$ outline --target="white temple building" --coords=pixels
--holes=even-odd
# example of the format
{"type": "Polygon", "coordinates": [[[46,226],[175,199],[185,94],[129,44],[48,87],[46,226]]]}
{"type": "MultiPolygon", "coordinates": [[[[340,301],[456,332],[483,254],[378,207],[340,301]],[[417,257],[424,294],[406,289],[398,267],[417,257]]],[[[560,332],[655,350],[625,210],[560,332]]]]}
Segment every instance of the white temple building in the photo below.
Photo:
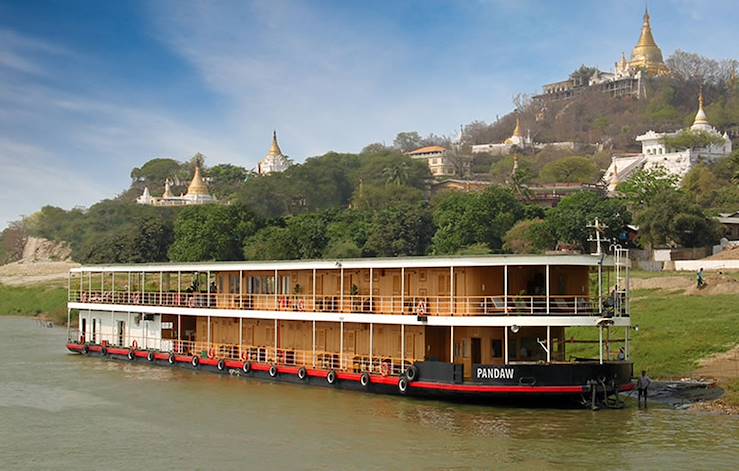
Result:
{"type": "Polygon", "coordinates": [[[726,131],[722,134],[711,125],[704,110],[704,102],[702,92],[699,97],[699,106],[693,124],[689,129],[666,133],[658,133],[651,130],[639,136],[635,140],[642,143],[642,152],[638,154],[614,155],[612,161],[603,178],[608,185],[609,191],[614,192],[618,183],[629,178],[636,170],[641,169],[651,170],[657,167],[663,167],[670,173],[682,180],[689,171],[697,164],[703,162],[710,162],[729,155],[732,151],[732,143],[726,131]],[[668,148],[664,142],[665,138],[673,137],[685,131],[704,132],[721,138],[722,143],[702,148],[687,149],[676,151],[668,148]]]}
{"type": "Polygon", "coordinates": [[[196,205],[212,203],[217,202],[216,198],[210,195],[207,187],[201,175],[200,167],[196,165],[193,178],[189,185],[187,193],[179,196],[174,196],[171,191],[171,183],[168,178],[165,182],[165,190],[161,197],[152,197],[147,186],[145,187],[142,195],[137,198],[136,203],[155,206],[173,206],[196,205]]]}
{"type": "Polygon", "coordinates": [[[542,143],[534,142],[531,137],[530,131],[524,136],[519,118],[516,118],[516,124],[511,136],[501,143],[496,143],[472,145],[471,153],[476,154],[487,153],[493,155],[507,155],[511,153],[515,150],[540,150],[546,147],[562,150],[575,151],[580,147],[577,143],[569,141],[564,142],[542,143]]]}
{"type": "Polygon", "coordinates": [[[290,166],[290,161],[283,154],[279,146],[276,135],[276,131],[273,131],[272,145],[268,153],[258,164],[257,173],[261,175],[283,172],[290,166]]]}

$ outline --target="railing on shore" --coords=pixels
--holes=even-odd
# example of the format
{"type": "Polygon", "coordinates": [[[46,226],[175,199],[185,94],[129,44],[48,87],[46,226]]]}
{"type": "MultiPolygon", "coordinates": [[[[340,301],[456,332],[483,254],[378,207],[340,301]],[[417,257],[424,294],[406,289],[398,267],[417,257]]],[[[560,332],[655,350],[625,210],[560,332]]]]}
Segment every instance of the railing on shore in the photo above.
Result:
{"type": "MultiPolygon", "coordinates": [[[[597,302],[586,296],[565,295],[537,296],[530,295],[462,296],[406,296],[354,295],[334,296],[303,294],[244,294],[153,292],[134,293],[90,290],[69,290],[69,301],[94,304],[138,305],[151,306],[276,311],[385,314],[402,314],[424,316],[550,315],[596,315],[607,312],[598,310],[597,302]]],[[[620,315],[624,313],[620,311],[612,314],[620,315]]]]}
{"type": "Polygon", "coordinates": [[[304,350],[251,345],[194,341],[136,336],[121,340],[117,335],[111,335],[98,333],[93,337],[87,338],[83,336],[68,338],[69,342],[92,345],[100,345],[110,348],[115,348],[172,353],[185,356],[195,356],[202,358],[230,360],[234,361],[273,364],[281,366],[304,367],[323,370],[333,370],[357,373],[366,372],[388,376],[398,376],[419,359],[409,358],[399,358],[383,355],[374,355],[355,353],[341,353],[318,350],[304,350]]]}

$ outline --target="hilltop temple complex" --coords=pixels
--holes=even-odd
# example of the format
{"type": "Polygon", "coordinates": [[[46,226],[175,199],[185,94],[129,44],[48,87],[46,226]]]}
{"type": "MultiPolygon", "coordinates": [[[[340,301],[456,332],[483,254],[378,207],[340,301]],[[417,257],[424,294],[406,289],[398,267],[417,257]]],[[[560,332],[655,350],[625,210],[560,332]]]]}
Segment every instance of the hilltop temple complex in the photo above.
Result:
{"type": "Polygon", "coordinates": [[[705,112],[703,96],[701,92],[698,102],[698,109],[692,125],[689,129],[676,131],[668,133],[658,133],[651,130],[644,134],[636,137],[636,141],[641,142],[642,146],[642,152],[638,154],[613,155],[612,161],[603,178],[608,185],[609,192],[615,191],[618,183],[627,179],[638,169],[652,170],[660,166],[681,180],[697,164],[704,161],[712,161],[729,155],[732,151],[732,143],[727,133],[721,133],[711,125],[705,112]],[[671,138],[687,131],[699,133],[706,133],[722,143],[708,145],[707,147],[678,150],[671,149],[665,142],[665,138],[671,138]]]}
{"type": "Polygon", "coordinates": [[[663,76],[669,74],[669,69],[663,59],[662,51],[656,43],[652,32],[650,15],[645,8],[640,38],[631,53],[631,57],[628,61],[623,53],[620,60],[615,63],[614,72],[605,72],[595,69],[583,69],[574,73],[566,80],[547,84],[543,86],[544,93],[533,97],[535,101],[546,101],[564,99],[571,97],[586,90],[595,89],[613,96],[623,96],[628,95],[641,97],[642,85],[641,81],[645,74],[651,77],[663,76]],[[591,74],[585,75],[579,72],[586,70],[591,74]]]}
{"type": "Polygon", "coordinates": [[[519,118],[517,116],[515,127],[511,136],[501,143],[495,143],[472,145],[471,153],[476,154],[480,154],[485,153],[493,155],[507,155],[512,153],[516,150],[520,151],[533,150],[540,150],[546,147],[550,147],[555,149],[573,151],[577,150],[579,147],[578,143],[568,141],[566,142],[541,143],[535,142],[531,139],[530,131],[524,136],[519,118]]]}
{"type": "Polygon", "coordinates": [[[278,173],[283,172],[290,166],[290,162],[282,152],[277,141],[276,131],[273,131],[273,135],[271,147],[268,153],[258,164],[257,169],[257,173],[261,175],[272,173],[278,173]]]}
{"type": "Polygon", "coordinates": [[[176,196],[172,194],[171,187],[171,182],[168,178],[165,182],[165,190],[161,197],[152,197],[147,186],[145,187],[142,195],[137,198],[136,203],[155,206],[173,206],[196,205],[212,203],[216,202],[216,198],[210,195],[206,184],[202,177],[201,173],[200,166],[196,164],[193,178],[188,187],[187,193],[176,196]]]}

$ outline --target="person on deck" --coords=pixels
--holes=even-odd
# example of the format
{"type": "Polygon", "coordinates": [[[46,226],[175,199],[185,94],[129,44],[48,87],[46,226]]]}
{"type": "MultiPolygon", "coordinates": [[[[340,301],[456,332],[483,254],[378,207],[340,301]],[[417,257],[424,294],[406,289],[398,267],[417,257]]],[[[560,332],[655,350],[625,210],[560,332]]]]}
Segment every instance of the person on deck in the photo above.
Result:
{"type": "Polygon", "coordinates": [[[651,379],[646,375],[646,371],[642,369],[641,375],[637,382],[638,398],[638,406],[641,407],[641,398],[644,397],[644,404],[645,410],[647,407],[647,400],[648,388],[651,384],[651,379]]]}
{"type": "Polygon", "coordinates": [[[701,267],[698,272],[696,278],[697,283],[697,287],[698,289],[702,289],[704,287],[705,283],[704,277],[703,268],[701,267]]]}

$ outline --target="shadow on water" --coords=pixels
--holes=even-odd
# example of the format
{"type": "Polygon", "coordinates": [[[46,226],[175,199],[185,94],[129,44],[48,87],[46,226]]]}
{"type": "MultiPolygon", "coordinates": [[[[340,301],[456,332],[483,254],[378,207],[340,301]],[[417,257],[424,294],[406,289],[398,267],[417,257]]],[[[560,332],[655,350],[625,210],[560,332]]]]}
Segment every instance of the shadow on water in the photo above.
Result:
{"type": "Polygon", "coordinates": [[[732,417],[703,415],[657,407],[642,412],[631,405],[624,410],[538,409],[462,404],[394,397],[239,378],[86,357],[65,353],[62,329],[40,329],[27,319],[0,318],[0,427],[0,454],[7,469],[99,469],[102,462],[110,469],[132,468],[233,469],[476,469],[480,468],[563,469],[594,467],[601,469],[730,469],[739,459],[739,420],[732,417]]]}

